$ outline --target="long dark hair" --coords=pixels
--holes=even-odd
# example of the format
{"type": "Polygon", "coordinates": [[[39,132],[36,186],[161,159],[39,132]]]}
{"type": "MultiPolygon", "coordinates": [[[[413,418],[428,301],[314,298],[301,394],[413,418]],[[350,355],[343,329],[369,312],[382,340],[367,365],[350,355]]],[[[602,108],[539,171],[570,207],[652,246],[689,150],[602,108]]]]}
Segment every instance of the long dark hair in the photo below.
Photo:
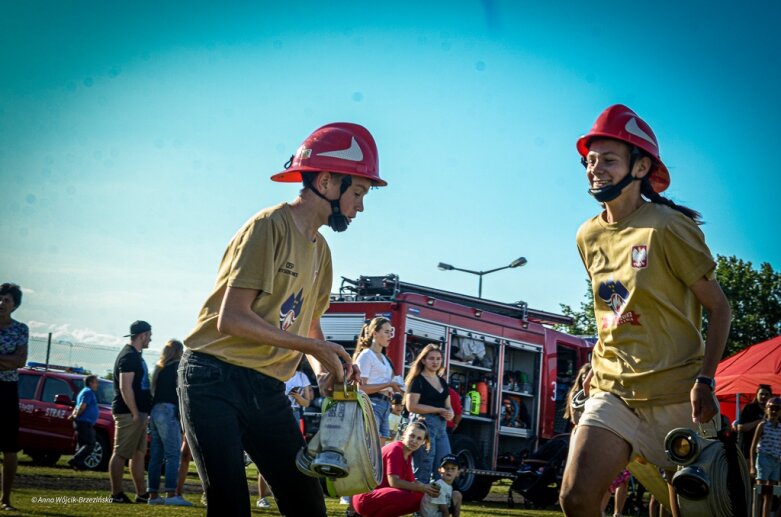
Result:
{"type": "Polygon", "coordinates": [[[646,175],[641,182],[641,194],[653,203],[662,204],[682,213],[699,225],[703,224],[700,213],[697,211],[682,205],[677,204],[671,200],[655,192],[652,187],[649,179],[649,175],[646,175]]]}

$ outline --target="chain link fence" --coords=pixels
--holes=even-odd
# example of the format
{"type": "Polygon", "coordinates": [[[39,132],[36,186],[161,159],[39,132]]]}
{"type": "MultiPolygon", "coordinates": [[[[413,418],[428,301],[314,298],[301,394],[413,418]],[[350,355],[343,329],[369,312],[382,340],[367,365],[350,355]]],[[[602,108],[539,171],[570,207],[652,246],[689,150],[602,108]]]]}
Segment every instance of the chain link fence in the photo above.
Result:
{"type": "MultiPolygon", "coordinates": [[[[28,363],[38,363],[42,366],[47,365],[51,367],[70,368],[81,373],[91,373],[103,377],[112,372],[115,360],[123,345],[100,345],[52,339],[50,334],[49,336],[30,336],[28,344],[28,363]]],[[[160,350],[144,350],[144,358],[150,371],[154,369],[154,365],[160,354],[160,350]]]]}

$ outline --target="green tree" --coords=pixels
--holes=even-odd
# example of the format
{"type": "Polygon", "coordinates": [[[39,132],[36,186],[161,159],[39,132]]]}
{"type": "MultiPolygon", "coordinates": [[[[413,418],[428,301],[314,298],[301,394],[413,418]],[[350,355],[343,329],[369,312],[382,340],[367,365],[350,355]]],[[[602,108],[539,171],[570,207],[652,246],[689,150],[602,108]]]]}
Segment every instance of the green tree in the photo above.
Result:
{"type": "MultiPolygon", "coordinates": [[[[775,272],[769,263],[762,263],[758,270],[752,264],[734,256],[728,257],[719,255],[717,258],[716,277],[731,305],[733,318],[724,357],[731,355],[755,343],[770,339],[781,334],[781,273],[775,272]]],[[[593,311],[593,295],[590,283],[587,279],[587,287],[584,299],[577,310],[565,304],[559,304],[563,314],[573,318],[573,325],[557,325],[558,329],[576,335],[597,335],[597,329],[593,311]]],[[[703,317],[703,334],[707,336],[707,312],[703,317]]]]}
{"type": "Polygon", "coordinates": [[[561,309],[563,314],[574,319],[572,325],[555,325],[557,329],[573,335],[582,336],[597,336],[597,328],[594,313],[594,303],[590,280],[586,279],[586,292],[584,296],[585,300],[581,302],[578,310],[574,310],[568,305],[564,304],[560,304],[561,309]]]}
{"type": "MultiPolygon", "coordinates": [[[[734,256],[727,257],[719,255],[717,259],[716,277],[730,304],[733,317],[725,355],[729,356],[755,343],[770,339],[781,334],[781,273],[774,271],[769,263],[762,263],[758,269],[754,268],[751,262],[747,262],[734,256]]],[[[704,314],[703,333],[707,333],[707,314],[704,314]]]]}

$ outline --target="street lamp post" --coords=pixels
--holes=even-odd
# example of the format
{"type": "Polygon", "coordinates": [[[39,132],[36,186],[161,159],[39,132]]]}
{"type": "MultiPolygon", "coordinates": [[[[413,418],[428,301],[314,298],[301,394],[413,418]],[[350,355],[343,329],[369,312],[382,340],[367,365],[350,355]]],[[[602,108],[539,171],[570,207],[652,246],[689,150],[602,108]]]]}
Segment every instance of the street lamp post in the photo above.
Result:
{"type": "Polygon", "coordinates": [[[524,257],[519,257],[507,265],[497,268],[484,271],[475,271],[456,267],[446,263],[441,262],[437,265],[440,270],[447,271],[454,270],[478,275],[479,279],[479,284],[478,297],[482,299],[482,283],[484,275],[510,268],[515,268],[523,266],[527,263],[527,259],[524,257]]]}

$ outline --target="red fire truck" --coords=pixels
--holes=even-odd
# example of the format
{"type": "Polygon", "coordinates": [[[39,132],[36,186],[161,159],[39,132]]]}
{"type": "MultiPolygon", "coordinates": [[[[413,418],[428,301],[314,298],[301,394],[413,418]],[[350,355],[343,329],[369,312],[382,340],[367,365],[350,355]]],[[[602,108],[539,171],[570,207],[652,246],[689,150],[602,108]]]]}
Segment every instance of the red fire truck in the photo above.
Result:
{"type": "Polygon", "coordinates": [[[570,323],[569,317],[532,309],[523,302],[507,304],[402,282],[394,275],[382,276],[362,276],[357,280],[343,279],[339,294],[332,297],[331,306],[320,322],[327,340],[339,343],[352,352],[362,324],[378,315],[390,319],[396,331],[387,352],[398,375],[405,375],[420,350],[429,343],[439,344],[444,352],[446,376],[451,386],[464,398],[473,390],[481,394],[480,403],[463,414],[461,423],[451,437],[451,448],[461,461],[463,474],[456,484],[468,500],[481,500],[487,495],[493,482],[501,477],[512,477],[523,455],[536,449],[540,443],[570,429],[563,417],[566,394],[580,366],[590,358],[592,343],[585,339],[557,331],[545,325],[570,323]]]}

